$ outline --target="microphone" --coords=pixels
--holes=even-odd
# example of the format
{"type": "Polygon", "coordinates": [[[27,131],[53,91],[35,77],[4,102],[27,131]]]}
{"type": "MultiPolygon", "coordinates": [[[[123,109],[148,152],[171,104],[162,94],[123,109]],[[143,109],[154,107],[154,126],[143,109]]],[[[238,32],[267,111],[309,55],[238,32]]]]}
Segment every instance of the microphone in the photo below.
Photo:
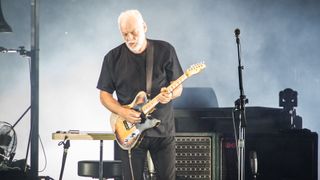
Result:
{"type": "Polygon", "coordinates": [[[235,34],[236,40],[236,42],[239,46],[240,42],[239,36],[240,34],[240,29],[236,28],[234,32],[235,34]]]}
{"type": "Polygon", "coordinates": [[[250,156],[249,154],[250,159],[250,163],[251,169],[254,179],[256,179],[258,172],[258,162],[257,155],[256,151],[250,151],[250,156]]]}
{"type": "Polygon", "coordinates": [[[236,28],[234,32],[236,37],[238,37],[240,34],[240,29],[236,28]]]}

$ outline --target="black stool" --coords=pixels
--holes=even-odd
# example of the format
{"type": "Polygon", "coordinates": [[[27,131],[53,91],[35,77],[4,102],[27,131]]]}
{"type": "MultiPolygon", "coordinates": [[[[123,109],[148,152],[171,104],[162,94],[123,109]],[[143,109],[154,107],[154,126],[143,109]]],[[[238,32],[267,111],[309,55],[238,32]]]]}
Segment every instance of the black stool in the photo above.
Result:
{"type": "MultiPolygon", "coordinates": [[[[103,161],[103,177],[106,178],[113,178],[116,180],[122,180],[122,162],[119,160],[115,160],[113,161],[103,161]]],[[[79,161],[78,164],[78,176],[90,177],[95,178],[99,178],[99,161],[79,161]]]]}

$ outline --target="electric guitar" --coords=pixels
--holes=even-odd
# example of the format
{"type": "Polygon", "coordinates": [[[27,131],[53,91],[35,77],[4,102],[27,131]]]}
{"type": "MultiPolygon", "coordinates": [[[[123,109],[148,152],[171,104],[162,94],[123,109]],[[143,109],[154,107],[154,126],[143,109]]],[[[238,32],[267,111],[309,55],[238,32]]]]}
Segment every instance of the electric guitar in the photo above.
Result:
{"type": "MultiPolygon", "coordinates": [[[[124,150],[129,150],[133,148],[138,145],[142,138],[142,133],[146,130],[158,126],[160,123],[162,121],[151,117],[149,114],[154,111],[154,107],[159,103],[159,98],[160,94],[153,98],[152,100],[148,101],[146,93],[141,90],[136,96],[132,103],[128,105],[124,105],[123,107],[133,109],[137,111],[141,112],[141,123],[133,124],[127,121],[122,117],[114,113],[111,114],[110,121],[112,129],[115,135],[115,138],[120,147],[124,150]]],[[[185,73],[176,80],[171,83],[167,88],[168,91],[171,92],[180,85],[184,81],[189,77],[202,71],[206,66],[204,63],[193,64],[189,69],[187,69],[185,73]]]]}

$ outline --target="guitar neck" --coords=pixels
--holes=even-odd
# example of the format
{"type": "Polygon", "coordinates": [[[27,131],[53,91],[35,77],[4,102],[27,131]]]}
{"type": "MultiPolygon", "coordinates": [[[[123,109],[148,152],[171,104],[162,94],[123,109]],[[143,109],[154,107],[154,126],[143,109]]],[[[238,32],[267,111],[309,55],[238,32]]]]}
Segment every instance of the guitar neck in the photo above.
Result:
{"type": "MultiPolygon", "coordinates": [[[[159,102],[160,93],[159,95],[158,93],[158,95],[147,103],[142,107],[142,111],[144,114],[148,114],[159,102]]],[[[182,82],[186,80],[189,77],[185,74],[184,74],[181,76],[176,80],[170,84],[167,88],[168,91],[171,92],[181,84],[182,84],[182,82]]]]}

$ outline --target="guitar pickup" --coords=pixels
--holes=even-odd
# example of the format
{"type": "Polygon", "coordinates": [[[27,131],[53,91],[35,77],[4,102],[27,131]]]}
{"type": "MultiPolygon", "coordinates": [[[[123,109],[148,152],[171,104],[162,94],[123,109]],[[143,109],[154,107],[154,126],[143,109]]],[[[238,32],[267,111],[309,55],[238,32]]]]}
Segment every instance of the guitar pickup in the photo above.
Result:
{"type": "Polygon", "coordinates": [[[123,121],[124,126],[126,130],[127,130],[131,129],[134,125],[132,123],[125,121],[123,121]]]}

